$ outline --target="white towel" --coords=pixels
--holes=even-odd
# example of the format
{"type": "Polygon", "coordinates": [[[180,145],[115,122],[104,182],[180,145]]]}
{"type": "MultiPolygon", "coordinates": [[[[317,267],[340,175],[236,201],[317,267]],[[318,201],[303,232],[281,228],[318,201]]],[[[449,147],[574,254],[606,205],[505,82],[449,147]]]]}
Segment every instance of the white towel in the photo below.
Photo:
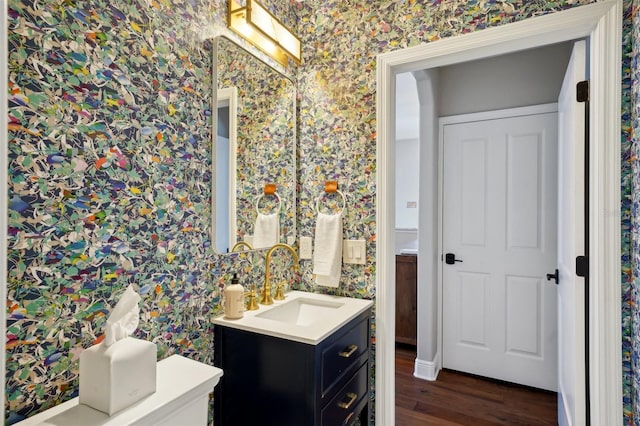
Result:
{"type": "Polygon", "coordinates": [[[278,243],[280,230],[279,227],[279,220],[278,213],[266,214],[258,213],[254,227],[253,244],[253,249],[265,248],[269,248],[278,243]]]}
{"type": "Polygon", "coordinates": [[[342,214],[330,215],[318,212],[315,234],[314,265],[313,272],[316,276],[316,284],[329,287],[338,287],[341,275],[342,259],[342,248],[343,244],[342,239],[343,230],[342,225],[342,214]]]}

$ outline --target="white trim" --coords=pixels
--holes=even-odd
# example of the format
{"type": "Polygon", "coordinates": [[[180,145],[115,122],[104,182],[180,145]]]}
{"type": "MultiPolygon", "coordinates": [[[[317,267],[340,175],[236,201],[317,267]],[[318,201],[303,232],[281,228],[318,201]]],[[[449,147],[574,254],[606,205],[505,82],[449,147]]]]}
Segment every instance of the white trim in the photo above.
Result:
{"type": "Polygon", "coordinates": [[[599,2],[451,38],[379,55],[377,62],[377,199],[378,246],[376,264],[376,425],[393,425],[395,421],[395,373],[394,369],[395,289],[394,249],[395,245],[395,207],[394,202],[395,174],[395,75],[400,72],[428,69],[590,36],[592,95],[591,125],[592,157],[591,235],[592,309],[592,412],[593,424],[622,424],[621,317],[620,202],[620,118],[621,20],[622,0],[606,0],[599,2]]]}
{"type": "Polygon", "coordinates": [[[414,368],[414,377],[425,380],[431,381],[435,381],[439,372],[441,368],[441,357],[438,352],[432,361],[428,361],[420,360],[417,358],[415,359],[414,368]]]}
{"type": "Polygon", "coordinates": [[[383,65],[394,74],[440,67],[543,46],[590,36],[594,33],[602,18],[621,5],[621,0],[604,0],[599,2],[545,15],[530,18],[520,21],[465,34],[378,55],[378,65],[383,65]]]}
{"type": "Polygon", "coordinates": [[[395,138],[395,72],[385,59],[385,55],[379,55],[377,62],[377,91],[376,106],[377,118],[376,167],[378,171],[376,178],[377,195],[376,212],[376,220],[378,228],[376,256],[376,305],[375,332],[376,336],[375,391],[375,424],[379,426],[391,426],[395,424],[395,297],[395,138]]]}
{"type": "MultiPolygon", "coordinates": [[[[0,10],[0,22],[2,22],[0,34],[0,55],[2,59],[0,63],[0,183],[3,193],[0,197],[0,242],[0,276],[3,283],[0,287],[0,329],[1,335],[6,337],[6,310],[8,273],[7,266],[8,259],[7,254],[8,237],[7,233],[8,221],[7,198],[8,188],[8,113],[8,9],[7,1],[3,0],[0,10]]],[[[4,337],[0,341],[0,367],[2,374],[2,385],[0,389],[0,401],[5,401],[6,373],[6,343],[4,337]]]]}
{"type": "Polygon", "coordinates": [[[590,105],[591,168],[590,215],[591,219],[590,234],[591,259],[589,263],[591,288],[590,300],[591,358],[591,402],[592,424],[622,424],[622,395],[621,278],[621,120],[620,116],[621,92],[622,1],[607,2],[610,6],[590,35],[591,72],[590,105]]]}
{"type": "MultiPolygon", "coordinates": [[[[550,113],[554,113],[558,111],[558,103],[548,103],[537,105],[511,108],[473,113],[469,113],[443,117],[439,118],[440,127],[447,125],[492,120],[503,118],[524,116],[550,113]]],[[[440,141],[442,137],[442,134],[440,130],[440,141]]]]}
{"type": "Polygon", "coordinates": [[[558,409],[558,414],[557,425],[563,425],[574,426],[570,422],[569,418],[571,418],[569,413],[571,412],[568,406],[567,407],[568,399],[566,396],[561,395],[561,390],[559,387],[558,392],[558,401],[562,403],[562,409],[558,409]]]}
{"type": "Polygon", "coordinates": [[[397,232],[401,232],[414,233],[418,231],[418,228],[410,228],[412,227],[406,228],[398,227],[394,229],[397,232]]]}

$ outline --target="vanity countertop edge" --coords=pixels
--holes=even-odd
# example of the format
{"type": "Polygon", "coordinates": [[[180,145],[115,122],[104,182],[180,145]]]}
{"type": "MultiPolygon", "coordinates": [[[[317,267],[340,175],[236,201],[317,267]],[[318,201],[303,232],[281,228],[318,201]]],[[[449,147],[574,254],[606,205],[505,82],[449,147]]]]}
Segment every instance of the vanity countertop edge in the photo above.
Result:
{"type": "Polygon", "coordinates": [[[285,339],[301,343],[316,345],[363,312],[372,307],[372,300],[322,294],[294,290],[287,293],[285,301],[274,301],[274,305],[260,305],[260,309],[253,311],[245,311],[242,319],[228,319],[221,315],[216,317],[212,320],[213,324],[285,339]],[[266,319],[262,319],[256,316],[298,298],[307,298],[322,301],[344,303],[336,314],[312,326],[300,326],[266,319]]]}

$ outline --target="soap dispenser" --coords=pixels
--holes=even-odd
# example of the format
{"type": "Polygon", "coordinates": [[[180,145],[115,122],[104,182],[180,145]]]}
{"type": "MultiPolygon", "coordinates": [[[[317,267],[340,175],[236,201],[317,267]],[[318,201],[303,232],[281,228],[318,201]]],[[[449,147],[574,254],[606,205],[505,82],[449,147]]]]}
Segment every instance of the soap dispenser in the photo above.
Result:
{"type": "Polygon", "coordinates": [[[225,317],[229,319],[238,319],[243,317],[244,307],[244,289],[242,285],[240,285],[236,273],[234,273],[231,284],[225,287],[224,292],[225,306],[225,317]]]}

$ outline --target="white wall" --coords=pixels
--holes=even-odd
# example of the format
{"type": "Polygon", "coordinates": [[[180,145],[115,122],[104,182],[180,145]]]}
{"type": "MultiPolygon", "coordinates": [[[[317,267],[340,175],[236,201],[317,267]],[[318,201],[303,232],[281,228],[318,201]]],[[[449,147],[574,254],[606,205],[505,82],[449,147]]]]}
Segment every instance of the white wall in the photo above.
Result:
{"type": "Polygon", "coordinates": [[[410,229],[404,229],[396,228],[395,233],[396,238],[395,249],[395,255],[404,254],[417,254],[419,249],[418,238],[418,228],[410,229]]]}
{"type": "Polygon", "coordinates": [[[418,210],[419,168],[420,164],[419,155],[419,141],[417,138],[408,140],[396,140],[396,228],[405,229],[409,228],[414,229],[418,227],[418,210]]]}
{"type": "Polygon", "coordinates": [[[418,248],[418,237],[417,233],[419,212],[419,168],[420,164],[419,155],[420,150],[419,133],[419,114],[420,108],[415,77],[410,73],[403,73],[396,76],[396,185],[395,198],[396,226],[395,253],[400,254],[409,250],[415,253],[418,248]]]}
{"type": "Polygon", "coordinates": [[[397,140],[417,139],[419,135],[419,102],[416,87],[416,81],[412,73],[407,72],[396,75],[396,131],[395,136],[397,140]]]}
{"type": "Polygon", "coordinates": [[[438,109],[441,117],[453,115],[556,102],[571,50],[572,43],[564,43],[535,49],[440,68],[440,82],[439,87],[441,95],[438,101],[438,109]]]}
{"type": "Polygon", "coordinates": [[[437,267],[439,259],[437,239],[438,231],[437,223],[438,215],[438,165],[439,161],[438,144],[438,119],[437,100],[439,96],[439,72],[435,69],[413,73],[416,78],[420,105],[420,180],[419,195],[422,200],[418,223],[419,248],[418,252],[417,325],[417,354],[415,374],[419,377],[434,379],[433,371],[437,371],[436,361],[437,335],[437,267]],[[425,371],[420,371],[420,365],[425,367],[425,371]]]}

